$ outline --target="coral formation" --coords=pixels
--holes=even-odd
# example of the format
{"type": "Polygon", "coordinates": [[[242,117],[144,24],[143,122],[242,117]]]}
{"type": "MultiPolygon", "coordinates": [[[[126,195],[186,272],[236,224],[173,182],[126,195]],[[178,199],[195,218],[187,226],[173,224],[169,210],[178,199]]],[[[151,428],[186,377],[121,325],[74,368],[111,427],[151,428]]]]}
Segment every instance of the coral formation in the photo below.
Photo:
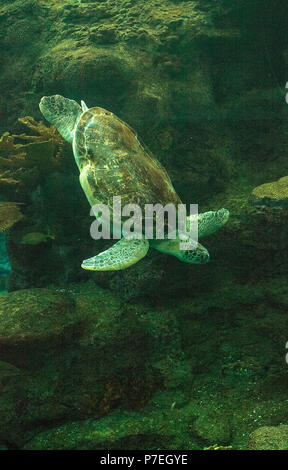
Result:
{"type": "Polygon", "coordinates": [[[35,135],[28,135],[24,133],[17,135],[5,132],[0,139],[0,185],[2,197],[13,194],[18,198],[25,197],[25,193],[36,187],[39,183],[44,174],[54,171],[61,171],[67,164],[66,155],[70,156],[70,150],[54,126],[48,127],[42,122],[37,122],[31,117],[27,117],[17,119],[21,124],[28,128],[29,132],[33,132],[35,135]]]}
{"type": "MultiPolygon", "coordinates": [[[[12,267],[12,271],[9,281],[9,290],[21,287],[46,286],[49,281],[47,274],[49,270],[54,280],[57,269],[48,267],[53,259],[59,259],[63,269],[62,256],[65,265],[74,262],[66,251],[65,244],[69,242],[67,233],[74,229],[77,218],[75,211],[76,200],[80,201],[78,217],[83,218],[89,214],[88,209],[85,215],[81,207],[81,190],[73,190],[74,180],[78,177],[71,148],[62,138],[55,127],[45,125],[42,121],[38,122],[30,116],[17,119],[25,131],[18,134],[4,133],[0,141],[0,195],[6,202],[0,203],[0,231],[10,228],[7,238],[7,247],[12,267]],[[71,195],[62,205],[56,205],[53,198],[55,194],[69,194],[69,190],[71,195]],[[46,271],[42,269],[42,261],[41,256],[50,258],[46,271]],[[35,263],[32,268],[30,261],[33,256],[33,249],[39,264],[35,263]],[[12,226],[20,219],[22,224],[12,226]],[[70,217],[71,223],[67,224],[70,217]]],[[[61,277],[68,276],[64,266],[64,272],[61,277]]],[[[83,206],[86,201],[83,196],[83,206]]],[[[67,266],[67,270],[74,271],[67,266]]],[[[76,232],[73,237],[78,237],[76,232]]]]}

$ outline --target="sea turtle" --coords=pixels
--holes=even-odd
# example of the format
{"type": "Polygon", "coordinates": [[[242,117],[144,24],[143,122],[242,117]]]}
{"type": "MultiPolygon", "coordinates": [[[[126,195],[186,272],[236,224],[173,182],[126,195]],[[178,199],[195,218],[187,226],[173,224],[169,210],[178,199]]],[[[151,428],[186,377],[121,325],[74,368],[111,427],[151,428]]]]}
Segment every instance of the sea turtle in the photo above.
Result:
{"type": "MultiPolygon", "coordinates": [[[[113,196],[121,196],[121,204],[137,204],[143,209],[146,204],[172,204],[177,207],[181,200],[174,189],[167,173],[158,160],[141,144],[132,128],[112,113],[99,107],[88,108],[82,100],[81,107],[77,102],[59,95],[43,96],[39,105],[42,113],[47,120],[56,127],[65,140],[72,144],[76,162],[80,172],[80,183],[91,206],[101,203],[111,208],[113,196]]],[[[182,249],[181,241],[193,242],[187,235],[177,232],[177,238],[172,240],[167,238],[147,240],[144,235],[139,238],[128,238],[123,237],[109,249],[89,259],[83,261],[82,268],[89,270],[99,271],[118,270],[127,268],[137,262],[145,256],[150,246],[158,250],[175,256],[182,261],[190,263],[201,264],[206,263],[209,259],[209,253],[201,244],[195,241],[192,249],[182,249]]],[[[187,217],[187,231],[192,221],[198,216],[198,238],[212,234],[228,221],[229,214],[228,210],[222,209],[187,217]]]]}

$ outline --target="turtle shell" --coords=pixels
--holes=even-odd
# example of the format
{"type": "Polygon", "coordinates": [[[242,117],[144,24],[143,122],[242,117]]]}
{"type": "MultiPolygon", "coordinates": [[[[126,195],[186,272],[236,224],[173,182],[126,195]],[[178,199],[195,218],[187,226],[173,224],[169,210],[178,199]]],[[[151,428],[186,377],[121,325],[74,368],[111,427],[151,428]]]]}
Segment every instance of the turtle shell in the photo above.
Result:
{"type": "Polygon", "coordinates": [[[80,178],[81,184],[91,205],[102,203],[112,208],[113,196],[121,196],[122,207],[126,204],[137,204],[143,209],[146,204],[154,204],[159,203],[164,206],[169,203],[178,204],[182,202],[173,187],[170,179],[166,171],[157,159],[140,143],[134,130],[127,124],[110,112],[98,107],[94,107],[84,112],[77,123],[73,145],[75,158],[80,170],[80,178]]]}

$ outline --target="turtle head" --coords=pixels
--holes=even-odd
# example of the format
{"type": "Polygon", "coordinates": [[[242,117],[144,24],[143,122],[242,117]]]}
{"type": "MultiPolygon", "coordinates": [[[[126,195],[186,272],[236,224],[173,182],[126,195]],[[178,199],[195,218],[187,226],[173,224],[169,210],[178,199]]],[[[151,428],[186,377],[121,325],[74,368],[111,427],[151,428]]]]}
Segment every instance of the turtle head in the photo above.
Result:
{"type": "Polygon", "coordinates": [[[75,101],[64,97],[60,95],[54,95],[52,96],[44,96],[41,100],[39,106],[41,112],[47,121],[48,121],[57,128],[62,137],[70,143],[72,143],[74,134],[74,130],[77,123],[83,111],[79,104],[75,101]]]}
{"type": "Polygon", "coordinates": [[[89,109],[85,102],[82,100],[81,102],[81,106],[83,113],[89,109]]]}

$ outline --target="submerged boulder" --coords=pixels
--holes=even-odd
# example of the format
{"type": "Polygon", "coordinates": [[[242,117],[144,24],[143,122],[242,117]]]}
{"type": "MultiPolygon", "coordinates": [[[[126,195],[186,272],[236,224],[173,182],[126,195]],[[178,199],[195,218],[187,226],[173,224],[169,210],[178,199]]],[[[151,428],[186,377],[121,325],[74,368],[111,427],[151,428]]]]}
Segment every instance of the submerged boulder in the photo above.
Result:
{"type": "Polygon", "coordinates": [[[0,298],[0,360],[7,360],[16,366],[27,365],[27,362],[38,360],[39,353],[57,345],[57,342],[62,342],[67,335],[71,336],[73,330],[77,325],[79,326],[80,317],[75,314],[73,300],[63,293],[53,291],[49,289],[25,289],[19,291],[7,294],[3,294],[0,298]],[[33,356],[37,353],[37,357],[33,356]]]}
{"type": "MultiPolygon", "coordinates": [[[[146,442],[147,447],[154,449],[169,446],[169,442],[175,439],[175,435],[177,431],[175,424],[160,413],[149,413],[144,415],[139,413],[120,411],[116,411],[108,417],[96,421],[90,420],[79,422],[72,422],[43,432],[38,435],[25,446],[26,450],[73,450],[114,449],[127,449],[142,445],[146,442]]],[[[181,420],[177,421],[181,427],[181,420]]]]}
{"type": "Polygon", "coordinates": [[[251,433],[248,446],[249,450],[288,450],[288,425],[281,425],[277,426],[264,426],[257,429],[251,433]]]}
{"type": "Polygon", "coordinates": [[[259,186],[253,189],[250,199],[251,205],[263,206],[275,208],[288,208],[288,176],[285,176],[276,181],[270,183],[266,183],[259,186]]]}

